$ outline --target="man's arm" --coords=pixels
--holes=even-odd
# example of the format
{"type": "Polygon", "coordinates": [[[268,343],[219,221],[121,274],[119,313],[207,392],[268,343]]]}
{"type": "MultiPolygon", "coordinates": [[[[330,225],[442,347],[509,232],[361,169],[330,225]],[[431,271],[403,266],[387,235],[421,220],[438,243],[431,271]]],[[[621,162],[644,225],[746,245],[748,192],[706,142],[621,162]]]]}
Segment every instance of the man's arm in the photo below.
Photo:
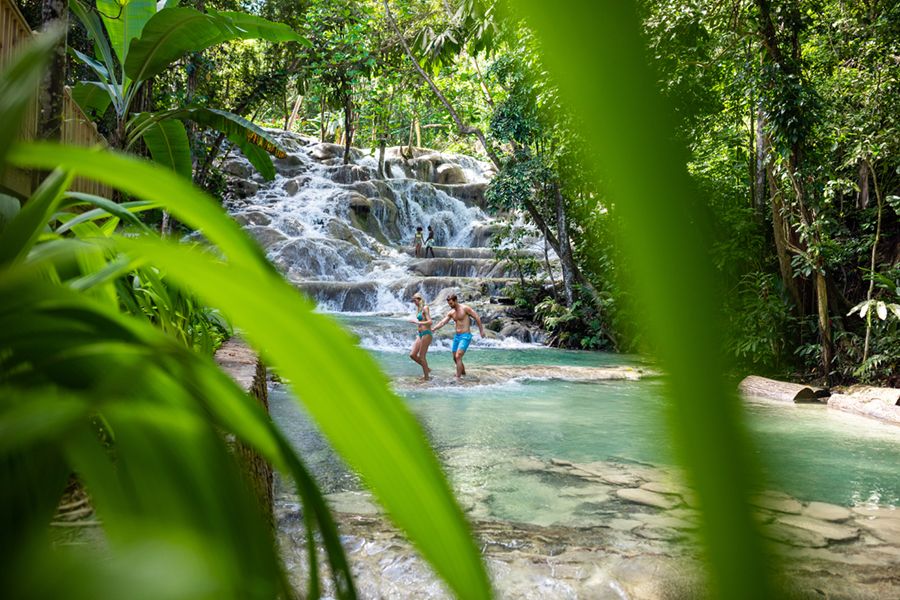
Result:
{"type": "Polygon", "coordinates": [[[438,322],[438,324],[433,327],[432,331],[436,331],[448,323],[451,318],[452,312],[452,311],[446,315],[442,320],[438,322]]]}
{"type": "Polygon", "coordinates": [[[484,328],[479,316],[472,308],[467,306],[466,311],[470,316],[474,318],[479,329],[480,334],[483,339],[485,336],[484,328]]]}

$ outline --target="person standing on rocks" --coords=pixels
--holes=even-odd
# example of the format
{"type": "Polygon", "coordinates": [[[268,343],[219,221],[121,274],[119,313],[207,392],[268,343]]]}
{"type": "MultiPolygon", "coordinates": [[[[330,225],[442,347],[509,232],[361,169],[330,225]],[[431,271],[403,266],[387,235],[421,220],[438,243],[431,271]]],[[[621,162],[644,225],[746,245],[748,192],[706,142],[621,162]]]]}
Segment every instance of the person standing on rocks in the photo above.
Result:
{"type": "Polygon", "coordinates": [[[430,310],[421,294],[417,292],[413,295],[412,300],[418,311],[415,319],[411,319],[410,322],[416,324],[418,329],[416,339],[409,355],[411,359],[422,367],[423,371],[423,381],[428,381],[431,370],[428,365],[426,357],[433,335],[431,328],[433,322],[430,315],[430,310]]]}
{"type": "Polygon", "coordinates": [[[447,302],[450,307],[448,314],[433,328],[435,332],[448,323],[451,319],[455,321],[456,331],[451,349],[456,366],[456,380],[467,374],[462,360],[465,353],[472,340],[471,323],[473,318],[478,326],[481,337],[485,337],[484,327],[479,316],[470,306],[459,303],[457,295],[453,294],[448,297],[447,302]]]}
{"type": "Polygon", "coordinates": [[[422,251],[422,247],[424,239],[423,236],[423,230],[421,226],[417,226],[414,238],[414,249],[415,257],[419,258],[422,251]]]}
{"type": "Polygon", "coordinates": [[[429,252],[432,259],[435,257],[433,248],[435,243],[435,236],[434,231],[431,225],[427,226],[428,234],[427,238],[425,242],[425,258],[429,257],[429,252]]]}

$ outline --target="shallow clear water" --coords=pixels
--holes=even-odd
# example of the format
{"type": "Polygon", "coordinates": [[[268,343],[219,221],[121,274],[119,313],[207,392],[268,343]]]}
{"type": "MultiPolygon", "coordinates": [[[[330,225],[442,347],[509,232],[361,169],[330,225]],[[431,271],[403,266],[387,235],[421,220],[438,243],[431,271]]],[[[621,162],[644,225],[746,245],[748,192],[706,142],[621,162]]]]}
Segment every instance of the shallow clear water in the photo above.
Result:
{"type": "MultiPolygon", "coordinates": [[[[578,523],[579,499],[565,488],[571,481],[518,468],[523,459],[561,459],[575,462],[614,461],[661,465],[674,464],[664,424],[664,403],[659,380],[592,382],[548,380],[515,380],[480,386],[449,386],[454,366],[442,330],[435,350],[428,357],[438,381],[426,386],[408,386],[422,371],[406,357],[407,347],[382,343],[394,336],[412,341],[412,334],[403,335],[403,321],[382,317],[355,317],[343,319],[359,334],[386,372],[398,383],[398,390],[425,429],[463,503],[477,503],[486,509],[484,516],[543,524],[578,523]]],[[[829,410],[822,406],[746,403],[748,421],[768,488],[784,491],[800,499],[824,501],[847,506],[867,503],[900,506],[900,429],[829,410]]],[[[272,414],[316,473],[327,493],[359,488],[359,484],[322,441],[285,388],[277,386],[270,398],[272,414]]],[[[520,366],[543,365],[607,366],[638,363],[635,359],[611,354],[561,351],[533,346],[504,347],[487,341],[474,343],[466,357],[467,371],[476,378],[481,367],[500,365],[520,366]]]]}

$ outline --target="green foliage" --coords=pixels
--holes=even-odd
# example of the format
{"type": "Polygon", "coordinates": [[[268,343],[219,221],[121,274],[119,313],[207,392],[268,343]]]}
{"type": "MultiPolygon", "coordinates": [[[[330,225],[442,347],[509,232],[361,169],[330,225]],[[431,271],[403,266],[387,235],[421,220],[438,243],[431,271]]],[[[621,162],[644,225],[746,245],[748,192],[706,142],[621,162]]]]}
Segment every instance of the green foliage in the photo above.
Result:
{"type": "MultiPolygon", "coordinates": [[[[227,434],[248,445],[296,481],[303,504],[309,545],[310,597],[319,596],[316,542],[323,543],[338,598],[355,598],[349,570],[328,510],[303,465],[260,408],[204,356],[193,351],[198,331],[216,321],[215,312],[205,312],[206,323],[181,319],[183,310],[201,314],[193,294],[226,313],[275,368],[290,378],[294,389],[338,450],[358,470],[398,524],[460,597],[479,598],[490,596],[486,574],[461,513],[415,419],[391,391],[376,365],[335,322],[312,311],[313,306],[275,272],[261,251],[215,203],[170,171],[118,153],[39,143],[14,145],[8,163],[21,168],[56,169],[0,235],[0,398],[0,479],[4,533],[0,581],[15,597],[123,598],[267,598],[292,595],[269,529],[244,486],[226,442],[227,434]],[[51,546],[45,533],[66,480],[74,471],[84,483],[102,523],[106,545],[72,552],[51,546]],[[117,224],[130,211],[160,206],[203,233],[213,246],[207,249],[162,241],[144,231],[130,238],[116,234],[117,224]],[[97,180],[148,202],[115,209],[104,199],[72,196],[103,210],[88,217],[65,212],[64,189],[74,175],[97,180]],[[165,335],[163,319],[185,335],[165,335]],[[190,296],[175,297],[174,289],[190,290],[190,296]],[[51,236],[41,232],[61,221],[51,236]]],[[[39,68],[38,56],[25,54],[26,70],[39,68]]]]}
{"type": "Polygon", "coordinates": [[[731,329],[728,341],[729,350],[737,360],[739,368],[747,372],[767,374],[781,374],[791,357],[784,333],[789,330],[792,318],[790,312],[789,299],[776,275],[760,272],[745,274],[728,298],[726,311],[731,321],[731,329]]]}
{"type": "Polygon", "coordinates": [[[746,499],[752,488],[752,470],[735,392],[725,380],[716,316],[719,306],[712,268],[707,258],[702,211],[695,210],[697,193],[680,159],[685,153],[671,140],[675,127],[668,107],[661,103],[646,65],[639,25],[632,3],[606,3],[604,19],[584,19],[591,6],[587,2],[561,7],[531,0],[520,5],[544,43],[546,61],[566,97],[582,119],[591,156],[611,175],[606,184],[620,214],[624,231],[620,239],[630,255],[636,288],[657,356],[667,373],[667,393],[671,401],[670,420],[674,442],[703,510],[701,533],[711,574],[712,595],[733,598],[772,597],[771,572],[746,499]]]}

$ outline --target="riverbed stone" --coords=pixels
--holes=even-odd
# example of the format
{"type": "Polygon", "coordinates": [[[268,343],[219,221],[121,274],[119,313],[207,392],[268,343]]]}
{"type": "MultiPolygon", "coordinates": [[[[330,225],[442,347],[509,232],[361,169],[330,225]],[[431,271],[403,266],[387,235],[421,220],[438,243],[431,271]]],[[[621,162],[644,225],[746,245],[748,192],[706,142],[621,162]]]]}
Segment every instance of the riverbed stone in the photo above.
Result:
{"type": "Polygon", "coordinates": [[[776,521],[783,524],[807,530],[821,535],[830,541],[845,542],[859,538],[859,528],[833,523],[798,515],[789,515],[776,518],[776,521]]]}
{"type": "Polygon", "coordinates": [[[802,515],[812,518],[826,521],[841,522],[848,520],[852,515],[851,511],[847,508],[832,504],[814,501],[809,503],[802,511],[802,515]]]}
{"type": "Polygon", "coordinates": [[[603,525],[611,529],[618,531],[628,532],[644,525],[642,521],[635,519],[614,518],[603,523],[603,525]]]}
{"type": "Polygon", "coordinates": [[[801,514],[803,506],[798,500],[784,493],[773,491],[767,491],[762,493],[755,495],[750,498],[750,503],[755,506],[782,513],[791,514],[801,514]]]}
{"type": "Polygon", "coordinates": [[[821,534],[805,529],[800,528],[777,522],[764,524],[761,529],[763,535],[768,538],[777,541],[793,546],[800,547],[812,547],[817,548],[826,547],[828,543],[827,539],[821,534]]]}
{"type": "Polygon", "coordinates": [[[895,546],[900,547],[900,519],[888,518],[872,518],[868,519],[857,519],[855,523],[869,532],[870,534],[888,544],[895,546]]]}
{"type": "Polygon", "coordinates": [[[654,492],[638,488],[624,488],[616,490],[616,495],[625,500],[635,503],[665,509],[670,509],[676,507],[678,502],[667,496],[654,492]]]}
{"type": "Polygon", "coordinates": [[[877,506],[859,505],[861,506],[855,506],[851,509],[854,514],[869,518],[892,519],[900,520],[900,508],[877,506]]]}
{"type": "Polygon", "coordinates": [[[582,463],[570,465],[580,472],[598,478],[606,483],[619,486],[636,487],[640,486],[644,481],[643,479],[621,466],[613,463],[598,461],[599,462],[582,463]]]}
{"type": "Polygon", "coordinates": [[[668,482],[658,481],[650,481],[640,486],[640,488],[646,490],[657,493],[667,495],[681,496],[683,490],[674,484],[668,482]]]}

